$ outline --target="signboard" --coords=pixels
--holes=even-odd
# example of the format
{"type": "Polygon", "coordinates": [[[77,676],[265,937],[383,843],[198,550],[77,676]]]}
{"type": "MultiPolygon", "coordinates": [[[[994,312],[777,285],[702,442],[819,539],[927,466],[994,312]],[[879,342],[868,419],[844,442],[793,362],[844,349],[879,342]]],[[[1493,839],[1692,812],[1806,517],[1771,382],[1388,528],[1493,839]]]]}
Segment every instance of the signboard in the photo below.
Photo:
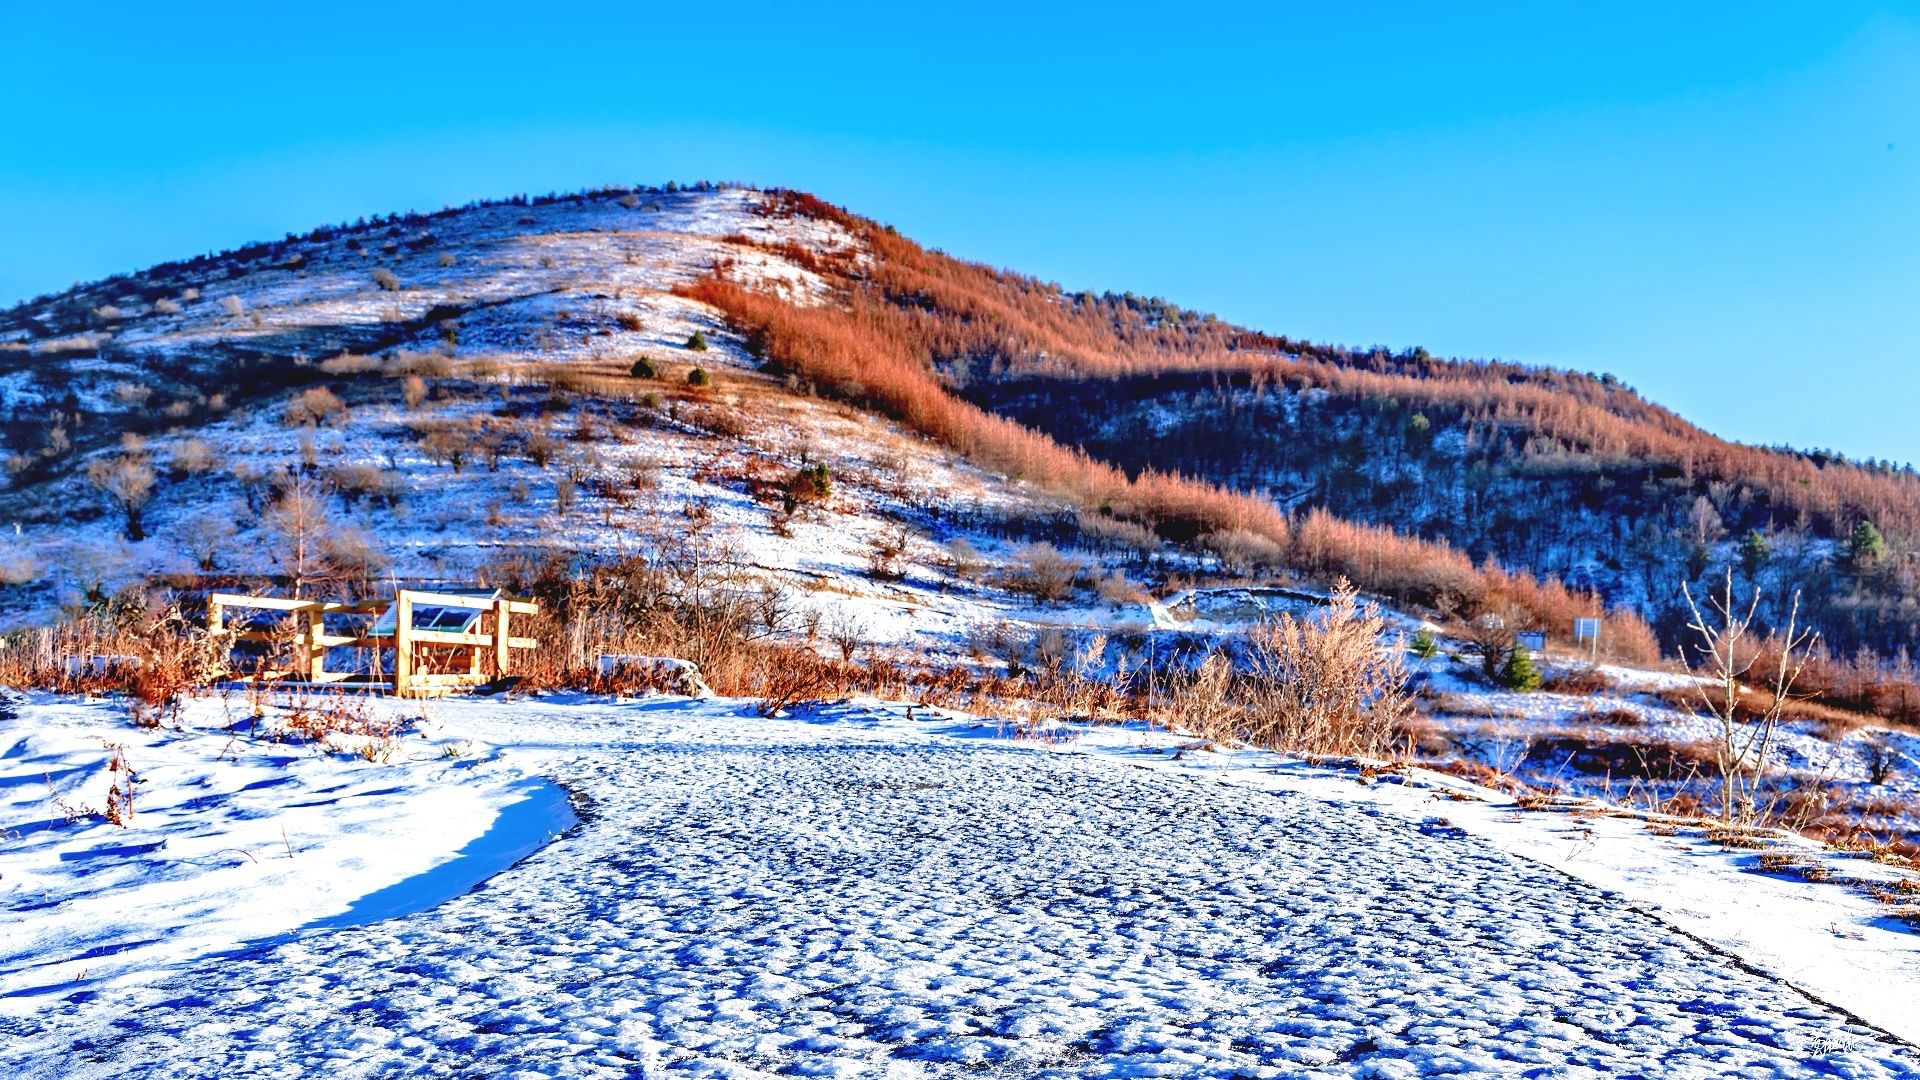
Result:
{"type": "Polygon", "coordinates": [[[1522,631],[1516,634],[1516,638],[1519,644],[1532,652],[1538,652],[1544,649],[1546,636],[1543,632],[1522,631]]]}
{"type": "Polygon", "coordinates": [[[1574,623],[1574,637],[1576,641],[1597,640],[1600,632],[1600,618],[1575,618],[1574,623]]]}

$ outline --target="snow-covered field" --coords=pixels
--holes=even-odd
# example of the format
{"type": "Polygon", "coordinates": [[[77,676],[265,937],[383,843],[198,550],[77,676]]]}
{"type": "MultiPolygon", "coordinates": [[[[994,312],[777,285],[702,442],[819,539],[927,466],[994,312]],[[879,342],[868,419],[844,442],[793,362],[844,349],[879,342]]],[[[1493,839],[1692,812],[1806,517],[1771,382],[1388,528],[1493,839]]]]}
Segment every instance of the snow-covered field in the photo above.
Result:
{"type": "Polygon", "coordinates": [[[1911,1038],[1919,956],[1850,894],[1743,872],[1737,854],[1649,833],[1624,819],[1518,813],[1455,781],[1424,774],[1373,778],[1259,754],[1186,750],[1164,733],[1117,727],[1022,733],[973,717],[855,701],[770,720],[729,699],[473,701],[377,705],[412,724],[389,762],[227,736],[216,700],[191,706],[184,730],[136,735],[110,706],[38,697],[4,723],[8,845],[0,870],[7,906],[5,1072],[22,1076],[527,1075],[1406,1075],[1472,1072],[1539,1075],[1920,1075],[1915,1050],[1840,1010],[1911,1038]],[[586,820],[473,890],[443,902],[426,880],[500,832],[528,835],[519,806],[538,803],[550,832],[569,828],[564,804],[539,803],[538,778],[565,785],[586,820]],[[101,738],[122,742],[145,779],[133,827],[55,824],[40,772],[70,801],[107,785],[101,738]]]}

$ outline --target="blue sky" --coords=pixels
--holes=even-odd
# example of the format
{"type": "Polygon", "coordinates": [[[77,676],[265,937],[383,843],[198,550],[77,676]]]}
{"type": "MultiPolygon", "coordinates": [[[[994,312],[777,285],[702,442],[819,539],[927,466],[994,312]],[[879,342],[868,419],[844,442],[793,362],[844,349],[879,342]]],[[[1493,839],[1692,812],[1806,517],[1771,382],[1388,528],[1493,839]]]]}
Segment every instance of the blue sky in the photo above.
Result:
{"type": "Polygon", "coordinates": [[[1085,288],[1148,293],[1279,334],[1611,371],[1714,432],[1920,464],[1920,198],[1920,9],[1861,5],[1491,5],[1442,11],[1438,5],[972,7],[914,10],[912,5],[327,5],[121,7],[0,3],[0,304],[142,265],[372,213],[619,182],[724,179],[806,188],[945,250],[1085,288]]]}

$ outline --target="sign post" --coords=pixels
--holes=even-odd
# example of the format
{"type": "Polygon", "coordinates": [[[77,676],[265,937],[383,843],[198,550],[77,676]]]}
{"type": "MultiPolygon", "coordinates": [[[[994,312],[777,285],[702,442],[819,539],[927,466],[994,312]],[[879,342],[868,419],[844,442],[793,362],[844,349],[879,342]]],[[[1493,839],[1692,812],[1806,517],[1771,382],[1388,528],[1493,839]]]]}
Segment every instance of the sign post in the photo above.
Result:
{"type": "Polygon", "coordinates": [[[1591,642],[1591,662],[1597,664],[1597,650],[1600,633],[1601,621],[1598,617],[1582,617],[1574,619],[1574,638],[1576,642],[1587,641],[1591,642]]]}

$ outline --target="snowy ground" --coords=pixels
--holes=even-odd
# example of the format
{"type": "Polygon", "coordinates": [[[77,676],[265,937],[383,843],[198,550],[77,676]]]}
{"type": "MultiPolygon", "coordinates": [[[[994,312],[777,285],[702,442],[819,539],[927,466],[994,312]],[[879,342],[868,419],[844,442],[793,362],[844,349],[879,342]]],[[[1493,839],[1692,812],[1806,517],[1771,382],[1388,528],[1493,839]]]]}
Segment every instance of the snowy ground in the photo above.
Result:
{"type": "MultiPolygon", "coordinates": [[[[1920,1075],[1920,1054],[1794,987],[1885,1025],[1914,1016],[1915,957],[1905,937],[1850,908],[1851,894],[1741,872],[1736,858],[1604,819],[1588,822],[1441,797],[1473,793],[1440,778],[1360,785],[1355,774],[1252,754],[1177,752],[1167,735],[1113,727],[1023,740],[989,722],[873,703],[826,706],[794,719],[759,719],[739,701],[441,702],[401,740],[424,749],[384,765],[317,750],[281,765],[272,744],[242,742],[240,761],[211,759],[224,734],[191,730],[150,735],[142,816],[125,832],[103,824],[42,827],[9,843],[0,885],[37,874],[38,905],[10,889],[7,941],[47,941],[110,880],[128,939],[171,939],[193,921],[164,888],[184,877],[207,895],[250,896],[268,871],[189,855],[193,843],[267,849],[272,822],[328,788],[391,800],[377,816],[312,806],[277,874],[315,873],[273,895],[292,908],[317,881],[336,886],[304,907],[153,953],[58,992],[12,997],[0,1063],[19,1076],[520,1075],[1209,1075],[1618,1074],[1920,1075]],[[566,783],[588,820],[470,893],[405,916],[362,924],[353,892],[434,898],[390,880],[405,860],[371,853],[411,835],[414,873],[449,864],[513,812],[534,775],[566,783]],[[1722,917],[1745,910],[1751,955],[1729,956],[1722,917]],[[351,884],[325,869],[358,855],[383,871],[351,884]],[[1803,971],[1780,972],[1760,947],[1786,941],[1803,971]],[[1808,919],[1834,922],[1830,948],[1809,952],[1808,919]],[[205,791],[210,812],[166,814],[205,791]]],[[[106,707],[38,699],[5,724],[8,826],[22,827],[32,770],[55,760],[84,765],[88,735],[135,743],[106,707]]],[[[112,909],[97,906],[72,944],[111,945],[112,909]]],[[[33,960],[13,954],[0,975],[23,987],[33,960]]]]}

